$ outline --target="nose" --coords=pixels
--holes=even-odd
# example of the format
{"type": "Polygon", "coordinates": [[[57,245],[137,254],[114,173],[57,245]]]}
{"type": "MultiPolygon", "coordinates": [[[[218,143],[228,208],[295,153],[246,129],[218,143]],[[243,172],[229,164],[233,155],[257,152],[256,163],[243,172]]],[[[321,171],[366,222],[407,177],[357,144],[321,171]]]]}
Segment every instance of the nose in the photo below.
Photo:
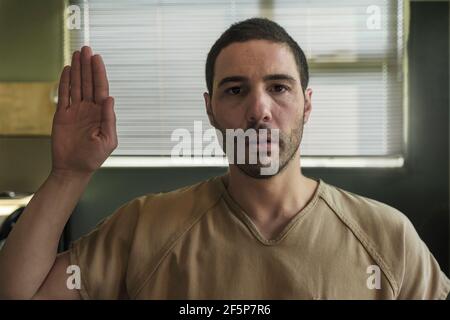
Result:
{"type": "Polygon", "coordinates": [[[271,105],[270,97],[268,95],[264,90],[253,90],[248,96],[246,115],[246,119],[250,126],[257,124],[270,122],[272,120],[271,109],[270,107],[271,105]]]}

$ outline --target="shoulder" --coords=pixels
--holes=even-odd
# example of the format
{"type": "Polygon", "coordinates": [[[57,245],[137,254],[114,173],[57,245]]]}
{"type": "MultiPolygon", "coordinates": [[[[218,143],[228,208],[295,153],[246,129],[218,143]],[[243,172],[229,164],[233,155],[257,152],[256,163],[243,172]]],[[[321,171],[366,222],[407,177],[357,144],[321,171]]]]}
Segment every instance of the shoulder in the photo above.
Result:
{"type": "Polygon", "coordinates": [[[321,196],[329,207],[356,237],[387,277],[395,294],[398,293],[405,266],[403,258],[407,249],[406,245],[412,245],[422,242],[410,221],[402,212],[391,206],[370,198],[356,194],[332,185],[324,183],[323,191],[321,196]]]}
{"type": "Polygon", "coordinates": [[[157,193],[140,197],[140,208],[139,216],[134,233],[133,241],[130,252],[128,270],[128,285],[132,297],[140,287],[156,269],[159,263],[165,256],[168,251],[181,240],[186,233],[207,213],[219,203],[223,190],[220,185],[220,177],[214,177],[204,181],[168,192],[157,193]]]}
{"type": "Polygon", "coordinates": [[[216,204],[222,195],[222,191],[219,185],[218,186],[220,177],[214,177],[203,181],[187,186],[166,192],[155,193],[139,197],[140,205],[140,220],[149,220],[157,218],[159,222],[166,219],[179,219],[183,220],[191,218],[206,211],[216,204]]]}
{"type": "Polygon", "coordinates": [[[165,221],[170,222],[175,219],[179,221],[188,220],[193,217],[206,211],[216,204],[222,195],[223,190],[220,186],[220,176],[217,176],[186,186],[166,192],[152,193],[147,194],[136,197],[128,201],[119,207],[110,215],[99,222],[96,228],[113,220],[119,220],[132,219],[138,224],[145,224],[153,220],[157,220],[159,225],[165,221]]]}
{"type": "Polygon", "coordinates": [[[149,194],[134,199],[129,203],[136,203],[136,209],[137,216],[134,234],[134,244],[151,243],[152,247],[160,246],[164,247],[171,241],[175,241],[182,234],[195,224],[201,217],[218,203],[223,191],[220,184],[220,176],[218,176],[187,186],[172,191],[149,194]]]}
{"type": "Polygon", "coordinates": [[[322,197],[330,208],[342,219],[360,228],[368,233],[381,232],[383,236],[395,233],[405,225],[410,223],[409,219],[401,212],[397,209],[389,205],[373,199],[363,196],[354,193],[332,185],[324,183],[322,197]]]}

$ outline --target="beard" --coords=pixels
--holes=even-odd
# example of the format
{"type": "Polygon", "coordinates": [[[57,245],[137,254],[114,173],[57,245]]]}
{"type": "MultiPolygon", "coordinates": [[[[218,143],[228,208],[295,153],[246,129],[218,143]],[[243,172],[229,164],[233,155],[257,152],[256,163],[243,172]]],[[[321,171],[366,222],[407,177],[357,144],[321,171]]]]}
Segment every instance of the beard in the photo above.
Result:
{"type": "MultiPolygon", "coordinates": [[[[288,133],[279,130],[277,147],[275,152],[278,152],[278,156],[276,160],[273,159],[274,155],[271,150],[266,152],[267,156],[262,159],[260,158],[260,154],[257,155],[256,163],[249,163],[249,155],[250,151],[248,145],[246,145],[245,152],[245,160],[243,164],[236,160],[238,155],[237,151],[238,147],[235,139],[233,142],[234,150],[230,160],[245,174],[250,177],[257,179],[268,179],[281,173],[294,158],[302,140],[304,124],[304,115],[300,118],[299,118],[294,127],[288,133]],[[277,169],[269,174],[265,173],[262,173],[264,168],[270,167],[273,163],[273,161],[278,161],[277,169]]],[[[272,136],[271,132],[273,128],[270,128],[264,125],[255,125],[247,128],[243,131],[245,132],[249,129],[253,129],[257,132],[261,129],[266,129],[268,133],[268,136],[272,136]]],[[[218,125],[214,118],[214,120],[216,129],[220,131],[223,137],[227,137],[226,133],[226,129],[218,125]]],[[[227,144],[222,141],[221,146],[224,152],[228,157],[227,150],[227,144]]]]}

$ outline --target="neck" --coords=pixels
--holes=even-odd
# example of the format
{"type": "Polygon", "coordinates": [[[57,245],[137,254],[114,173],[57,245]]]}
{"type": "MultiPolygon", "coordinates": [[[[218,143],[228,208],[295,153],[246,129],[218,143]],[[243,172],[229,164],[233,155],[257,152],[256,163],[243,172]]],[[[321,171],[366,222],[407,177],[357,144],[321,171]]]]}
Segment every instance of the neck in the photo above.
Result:
{"type": "Polygon", "coordinates": [[[318,184],[316,181],[305,177],[301,172],[299,151],[298,149],[296,155],[281,172],[276,175],[266,179],[256,179],[249,176],[243,172],[235,165],[230,165],[229,175],[225,176],[224,181],[230,195],[243,209],[254,222],[265,223],[289,219],[304,208],[312,198],[318,184]]]}

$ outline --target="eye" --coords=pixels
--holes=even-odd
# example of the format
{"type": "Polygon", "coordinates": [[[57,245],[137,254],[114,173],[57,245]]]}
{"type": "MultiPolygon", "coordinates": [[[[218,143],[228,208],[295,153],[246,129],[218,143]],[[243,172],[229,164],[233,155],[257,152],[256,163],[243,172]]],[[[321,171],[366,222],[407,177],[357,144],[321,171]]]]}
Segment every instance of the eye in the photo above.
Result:
{"type": "Polygon", "coordinates": [[[241,89],[240,87],[236,86],[234,87],[232,87],[225,90],[225,92],[231,95],[236,95],[240,94],[242,90],[241,89]]]}
{"type": "Polygon", "coordinates": [[[271,91],[275,92],[276,93],[282,93],[286,91],[289,91],[289,88],[288,87],[284,85],[276,84],[271,87],[271,91]]]}

